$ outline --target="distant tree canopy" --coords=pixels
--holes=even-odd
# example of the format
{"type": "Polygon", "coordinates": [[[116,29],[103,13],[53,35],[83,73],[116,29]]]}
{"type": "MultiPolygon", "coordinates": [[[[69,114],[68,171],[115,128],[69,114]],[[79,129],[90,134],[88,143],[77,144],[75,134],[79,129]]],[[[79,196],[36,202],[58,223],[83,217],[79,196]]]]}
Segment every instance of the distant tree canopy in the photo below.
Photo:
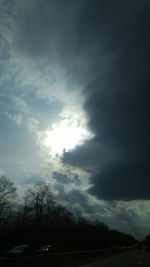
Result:
{"type": "Polygon", "coordinates": [[[9,204],[12,202],[12,198],[14,198],[16,192],[16,188],[12,182],[4,175],[3,174],[0,178],[0,215],[1,215],[3,211],[8,205],[9,204]]]}
{"type": "Polygon", "coordinates": [[[81,216],[75,217],[71,211],[56,201],[51,189],[51,184],[43,181],[39,181],[34,185],[30,186],[25,192],[24,201],[20,201],[19,206],[18,204],[14,205],[14,197],[16,192],[16,188],[12,182],[5,176],[0,176],[0,246],[8,248],[11,245],[22,243],[32,244],[36,246],[52,241],[58,248],[76,249],[107,248],[113,246],[128,246],[134,244],[136,241],[134,237],[115,231],[110,230],[106,225],[98,221],[90,221],[81,216]],[[9,212],[8,206],[11,207],[9,212]]]}

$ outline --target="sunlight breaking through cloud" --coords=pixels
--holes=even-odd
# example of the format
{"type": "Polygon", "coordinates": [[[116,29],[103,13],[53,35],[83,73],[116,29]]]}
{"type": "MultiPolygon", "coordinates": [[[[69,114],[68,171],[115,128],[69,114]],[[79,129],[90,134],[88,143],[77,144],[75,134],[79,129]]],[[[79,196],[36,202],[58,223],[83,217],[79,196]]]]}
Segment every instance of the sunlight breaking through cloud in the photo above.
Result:
{"type": "Polygon", "coordinates": [[[83,119],[83,117],[81,118],[77,116],[75,117],[76,116],[72,117],[63,118],[59,121],[53,124],[52,125],[51,127],[44,131],[44,136],[42,142],[42,144],[46,147],[50,149],[50,154],[57,155],[62,155],[64,151],[68,151],[73,149],[78,145],[84,144],[85,140],[91,139],[94,135],[85,127],[85,122],[83,119]]]}

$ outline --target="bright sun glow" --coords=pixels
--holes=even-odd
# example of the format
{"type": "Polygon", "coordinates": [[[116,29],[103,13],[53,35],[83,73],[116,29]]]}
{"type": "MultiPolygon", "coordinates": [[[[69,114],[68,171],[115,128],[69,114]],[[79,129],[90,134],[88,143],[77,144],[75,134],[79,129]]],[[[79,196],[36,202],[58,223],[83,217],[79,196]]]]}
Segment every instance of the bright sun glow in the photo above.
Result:
{"type": "Polygon", "coordinates": [[[77,145],[81,144],[86,140],[90,138],[91,138],[91,134],[86,128],[82,127],[76,122],[74,120],[74,122],[70,119],[66,118],[68,119],[64,119],[57,123],[52,125],[52,127],[44,132],[44,137],[45,135],[43,142],[46,147],[50,148],[52,154],[57,154],[61,155],[65,149],[66,152],[67,151],[71,150],[77,146],[77,145]]]}

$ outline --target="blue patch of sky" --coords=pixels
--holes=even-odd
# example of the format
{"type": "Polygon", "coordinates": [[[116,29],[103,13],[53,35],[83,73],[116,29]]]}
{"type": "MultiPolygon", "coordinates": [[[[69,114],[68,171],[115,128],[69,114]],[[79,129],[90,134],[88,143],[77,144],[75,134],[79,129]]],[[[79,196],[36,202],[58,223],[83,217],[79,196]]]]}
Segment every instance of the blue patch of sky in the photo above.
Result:
{"type": "Polygon", "coordinates": [[[17,124],[13,120],[9,118],[7,114],[13,115],[17,115],[19,114],[16,109],[16,108],[13,103],[11,97],[7,96],[1,96],[0,94],[0,136],[2,143],[4,140],[7,141],[7,142],[12,140],[13,141],[18,139],[18,137],[24,135],[25,131],[25,129],[22,124],[21,126],[17,124]]]}
{"type": "Polygon", "coordinates": [[[35,143],[35,139],[32,133],[29,132],[28,129],[25,128],[24,125],[20,125],[16,124],[13,120],[9,119],[7,115],[0,114],[0,143],[3,147],[5,143],[6,145],[7,146],[12,144],[16,144],[16,150],[19,144],[24,144],[27,142],[33,144],[34,141],[35,143]]]}
{"type": "Polygon", "coordinates": [[[37,110],[43,113],[51,112],[55,113],[59,113],[62,109],[63,106],[61,102],[55,98],[54,97],[49,100],[48,98],[41,98],[37,97],[35,92],[32,91],[31,93],[27,95],[25,99],[27,104],[33,108],[35,110],[37,110]]]}
{"type": "MultiPolygon", "coordinates": [[[[20,95],[21,93],[21,86],[18,86],[17,83],[18,75],[18,71],[16,70],[12,70],[7,68],[11,67],[2,62],[1,64],[0,62],[0,74],[1,78],[0,85],[0,93],[6,95],[4,96],[8,96],[12,94],[15,95],[20,95]]],[[[12,66],[11,68],[13,68],[12,66]]]]}
{"type": "Polygon", "coordinates": [[[52,173],[54,180],[55,180],[59,183],[64,184],[69,184],[70,181],[69,180],[68,176],[60,173],[58,172],[54,172],[52,173]]]}
{"type": "Polygon", "coordinates": [[[42,123],[43,127],[49,127],[51,123],[51,121],[57,119],[58,116],[61,112],[63,108],[63,104],[58,100],[55,98],[54,97],[50,99],[46,98],[40,98],[36,96],[36,92],[31,91],[30,94],[26,95],[25,100],[25,101],[29,106],[32,110],[35,117],[37,119],[42,123]]]}
{"type": "Polygon", "coordinates": [[[6,59],[7,60],[10,58],[10,54],[8,50],[4,49],[1,47],[0,52],[0,56],[1,64],[2,64],[4,60],[4,63],[6,59]]]}
{"type": "Polygon", "coordinates": [[[42,180],[42,177],[38,175],[34,175],[29,177],[24,178],[22,182],[20,182],[20,184],[25,185],[35,184],[37,182],[42,180]]]}

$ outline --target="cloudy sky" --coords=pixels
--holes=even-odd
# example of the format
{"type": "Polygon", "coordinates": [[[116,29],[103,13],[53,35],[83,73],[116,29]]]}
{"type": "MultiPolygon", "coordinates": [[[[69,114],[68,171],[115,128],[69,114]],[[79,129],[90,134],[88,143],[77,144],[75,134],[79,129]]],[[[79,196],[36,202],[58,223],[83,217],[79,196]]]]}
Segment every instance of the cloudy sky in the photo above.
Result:
{"type": "Polygon", "coordinates": [[[150,4],[148,0],[128,0],[124,1],[114,0],[0,0],[0,175],[4,174],[20,188],[30,185],[42,178],[49,182],[58,200],[76,213],[81,213],[91,219],[97,219],[106,223],[111,227],[141,237],[150,232],[150,166],[149,162],[150,140],[150,87],[150,77],[149,73],[150,65],[150,4]]]}

